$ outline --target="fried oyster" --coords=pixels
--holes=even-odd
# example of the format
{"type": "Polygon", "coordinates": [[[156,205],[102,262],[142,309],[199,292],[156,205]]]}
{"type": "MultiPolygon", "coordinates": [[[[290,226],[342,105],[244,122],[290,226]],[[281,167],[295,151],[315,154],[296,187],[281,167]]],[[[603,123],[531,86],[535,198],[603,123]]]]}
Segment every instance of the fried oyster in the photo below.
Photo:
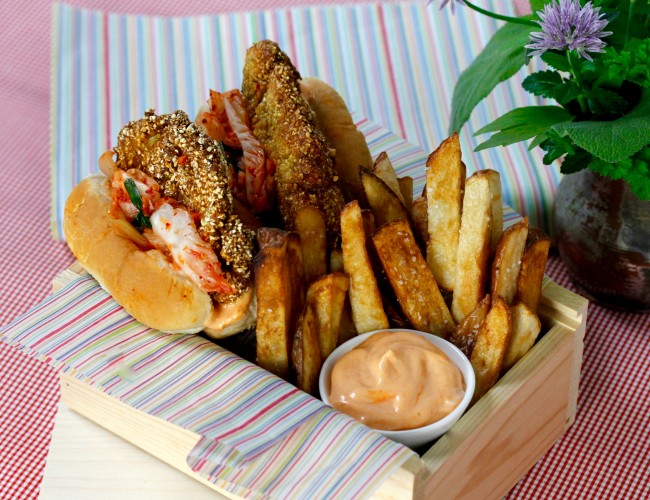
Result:
{"type": "Polygon", "coordinates": [[[276,165],[275,180],[280,211],[286,228],[293,231],[296,212],[304,205],[318,207],[324,214],[330,239],[340,233],[340,212],[344,205],[344,198],[338,185],[332,155],[324,137],[315,124],[313,112],[301,94],[299,82],[300,75],[289,59],[273,41],[263,41],[255,44],[247,51],[242,88],[246,108],[251,121],[253,132],[276,165]]]}
{"type": "Polygon", "coordinates": [[[118,144],[114,149],[117,167],[124,170],[132,168],[139,169],[154,178],[161,186],[163,195],[174,199],[191,210],[199,214],[200,222],[199,232],[204,240],[211,244],[220,258],[226,279],[237,293],[226,297],[215,294],[216,301],[226,302],[234,299],[250,286],[253,251],[253,233],[245,228],[233,208],[233,200],[228,181],[228,164],[220,144],[207,136],[191,121],[184,111],[176,111],[170,114],[156,115],[153,110],[147,110],[143,118],[129,123],[118,134],[118,144]]]}

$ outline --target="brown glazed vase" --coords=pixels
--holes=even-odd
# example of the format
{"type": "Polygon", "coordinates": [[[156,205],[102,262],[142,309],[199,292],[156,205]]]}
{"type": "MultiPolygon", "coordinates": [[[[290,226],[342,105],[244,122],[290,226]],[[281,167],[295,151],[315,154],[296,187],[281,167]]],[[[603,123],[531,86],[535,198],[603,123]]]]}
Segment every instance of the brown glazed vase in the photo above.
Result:
{"type": "Polygon", "coordinates": [[[555,195],[554,210],[555,235],[559,252],[575,285],[589,298],[604,306],[631,311],[650,311],[650,201],[642,201],[632,194],[627,184],[623,181],[605,178],[587,168],[577,173],[565,176],[562,180],[555,195]]]}

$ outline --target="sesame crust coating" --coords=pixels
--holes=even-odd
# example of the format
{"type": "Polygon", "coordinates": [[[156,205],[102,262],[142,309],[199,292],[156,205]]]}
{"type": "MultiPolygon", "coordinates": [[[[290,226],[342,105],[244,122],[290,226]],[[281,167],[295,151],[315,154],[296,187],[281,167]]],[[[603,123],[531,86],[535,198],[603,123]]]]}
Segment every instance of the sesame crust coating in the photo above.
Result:
{"type": "Polygon", "coordinates": [[[199,214],[201,222],[199,229],[202,238],[211,244],[220,258],[226,279],[236,292],[232,297],[213,294],[218,302],[227,302],[237,297],[250,285],[253,250],[253,233],[244,228],[239,218],[233,211],[232,194],[228,184],[227,161],[219,144],[199,130],[183,110],[164,115],[156,115],[153,110],[147,110],[143,118],[129,123],[120,131],[115,149],[117,166],[122,169],[137,168],[154,178],[160,185],[164,196],[173,198],[191,210],[199,214]]]}
{"type": "Polygon", "coordinates": [[[324,214],[330,241],[340,233],[340,213],[344,205],[344,198],[338,185],[332,157],[324,137],[315,125],[313,112],[301,94],[299,83],[299,75],[287,57],[279,57],[276,52],[277,45],[269,41],[256,44],[247,53],[244,75],[245,102],[249,116],[254,116],[252,123],[253,132],[276,165],[275,179],[280,212],[287,230],[295,230],[295,215],[303,205],[318,207],[324,214]],[[265,91],[260,99],[259,93],[265,84],[265,91]],[[273,55],[272,59],[263,59],[268,54],[273,55]],[[259,99],[255,109],[250,108],[259,99]]]}

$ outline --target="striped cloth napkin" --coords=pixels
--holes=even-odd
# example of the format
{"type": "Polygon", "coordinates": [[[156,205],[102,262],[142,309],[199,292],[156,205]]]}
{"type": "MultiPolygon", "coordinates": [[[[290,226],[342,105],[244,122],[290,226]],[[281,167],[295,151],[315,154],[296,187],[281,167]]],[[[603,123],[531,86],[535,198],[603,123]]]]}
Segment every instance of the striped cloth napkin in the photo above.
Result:
{"type": "MultiPolygon", "coordinates": [[[[77,181],[97,170],[97,157],[114,146],[118,132],[128,121],[141,117],[145,109],[153,106],[160,114],[183,108],[192,117],[207,98],[209,89],[225,90],[240,86],[245,49],[264,37],[278,41],[304,76],[318,76],[339,90],[360,123],[367,119],[425,151],[432,151],[447,135],[452,90],[460,72],[468,66],[498,27],[497,23],[466,8],[454,16],[423,0],[414,2],[303,7],[260,12],[181,18],[168,18],[112,14],[84,10],[60,4],[53,5],[51,120],[52,199],[51,224],[54,237],[62,237],[61,224],[64,201],[77,181]]],[[[544,167],[539,151],[528,152],[525,144],[473,153],[478,141],[470,133],[513,107],[536,104],[536,99],[520,90],[524,70],[511,81],[500,85],[494,93],[479,106],[461,135],[464,159],[470,173],[477,168],[494,168],[501,173],[505,202],[530,218],[531,224],[544,226],[559,173],[555,166],[544,167]]],[[[395,166],[420,181],[424,175],[424,164],[409,167],[394,161],[395,166]]],[[[503,13],[513,14],[510,2],[504,2],[503,13]]]]}
{"type": "Polygon", "coordinates": [[[277,377],[198,336],[165,334],[148,328],[131,318],[90,276],[79,278],[20,317],[0,332],[0,339],[141,411],[203,436],[186,459],[190,468],[230,493],[251,498],[356,498],[369,496],[403,463],[415,454],[410,449],[389,440],[352,419],[332,409],[277,377]]]}

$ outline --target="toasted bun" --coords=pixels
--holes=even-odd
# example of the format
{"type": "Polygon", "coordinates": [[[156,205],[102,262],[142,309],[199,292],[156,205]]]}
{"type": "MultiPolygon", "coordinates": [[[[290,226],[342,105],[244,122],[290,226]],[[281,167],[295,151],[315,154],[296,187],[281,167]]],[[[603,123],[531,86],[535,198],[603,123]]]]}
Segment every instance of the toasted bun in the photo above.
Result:
{"type": "MultiPolygon", "coordinates": [[[[204,329],[204,325],[212,319],[215,311],[210,295],[202,290],[181,272],[176,269],[159,250],[145,250],[144,240],[141,234],[124,219],[116,218],[111,214],[110,182],[104,175],[98,174],[86,178],[77,185],[67,199],[64,215],[64,232],[68,245],[83,267],[135,318],[149,327],[172,333],[198,333],[204,329]]],[[[251,294],[245,294],[230,306],[242,315],[225,320],[223,310],[221,322],[212,325],[212,333],[221,337],[234,334],[254,323],[255,307],[248,305],[253,301],[244,298],[251,294]],[[233,306],[240,302],[238,309],[233,306]],[[226,333],[218,331],[227,329],[226,333]]]]}
{"type": "Polygon", "coordinates": [[[349,111],[343,99],[331,86],[317,78],[305,78],[300,81],[302,94],[314,112],[316,124],[325,137],[330,146],[336,151],[336,158],[335,165],[345,195],[347,200],[358,199],[365,199],[359,175],[359,166],[371,169],[373,164],[371,155],[364,136],[356,127],[349,111]]]}

